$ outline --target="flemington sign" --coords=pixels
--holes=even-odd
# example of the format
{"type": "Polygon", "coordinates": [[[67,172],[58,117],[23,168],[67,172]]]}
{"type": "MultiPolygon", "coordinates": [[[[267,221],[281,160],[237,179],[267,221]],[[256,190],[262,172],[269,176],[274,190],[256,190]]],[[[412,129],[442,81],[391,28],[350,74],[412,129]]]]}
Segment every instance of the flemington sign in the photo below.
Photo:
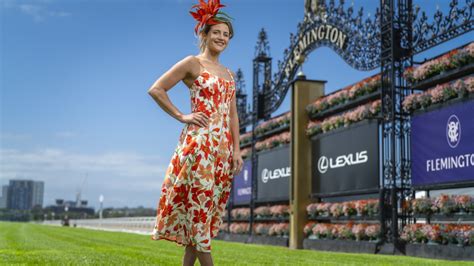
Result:
{"type": "Polygon", "coordinates": [[[474,111],[474,101],[464,102],[441,109],[419,114],[413,117],[411,125],[412,181],[414,187],[420,187],[434,185],[459,183],[468,182],[474,182],[474,116],[471,115],[474,111]]]}
{"type": "MultiPolygon", "coordinates": [[[[337,7],[334,3],[326,6],[321,1],[307,0],[305,4],[305,18],[298,26],[296,34],[290,34],[290,45],[284,52],[283,60],[277,62],[278,69],[273,79],[265,80],[262,84],[271,84],[271,87],[264,88],[267,98],[261,102],[262,117],[269,117],[268,115],[277,110],[283,101],[296,75],[299,68],[310,53],[321,46],[329,47],[336,53],[348,64],[358,70],[366,71],[375,69],[380,66],[380,42],[379,13],[374,14],[373,18],[364,18],[362,10],[355,12],[352,6],[345,9],[341,6],[337,7]]],[[[266,33],[262,30],[256,53],[261,60],[267,64],[271,63],[271,58],[266,57],[266,52],[269,48],[266,38],[266,33]]],[[[272,77],[271,73],[264,73],[266,79],[272,77]]],[[[272,69],[268,67],[261,67],[266,71],[272,69]]],[[[253,71],[260,71],[256,67],[253,71]]]]}
{"type": "Polygon", "coordinates": [[[237,205],[240,204],[247,204],[250,202],[252,189],[251,187],[252,177],[252,165],[250,160],[246,160],[243,167],[242,171],[238,175],[234,176],[233,181],[233,203],[237,205]]]}
{"type": "Polygon", "coordinates": [[[327,41],[331,44],[342,50],[344,50],[346,46],[347,34],[337,27],[337,26],[329,24],[325,24],[319,25],[315,24],[315,27],[307,31],[299,40],[292,52],[292,54],[288,61],[284,71],[286,76],[290,76],[294,69],[294,68],[298,66],[303,58],[302,56],[309,47],[318,42],[323,41],[327,41]]]}

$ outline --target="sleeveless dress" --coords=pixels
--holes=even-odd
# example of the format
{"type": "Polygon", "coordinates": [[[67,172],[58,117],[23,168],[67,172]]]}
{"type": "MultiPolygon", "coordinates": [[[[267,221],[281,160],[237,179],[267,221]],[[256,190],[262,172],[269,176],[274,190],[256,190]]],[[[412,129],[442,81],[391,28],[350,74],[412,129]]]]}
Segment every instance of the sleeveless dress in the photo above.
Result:
{"type": "Polygon", "coordinates": [[[227,70],[232,80],[226,80],[210,73],[201,65],[204,70],[194,81],[190,91],[192,112],[204,112],[209,118],[208,127],[202,127],[192,124],[186,124],[179,137],[179,141],[166,172],[157,209],[157,215],[151,239],[156,240],[164,239],[175,242],[178,246],[191,245],[201,252],[211,252],[211,238],[217,236],[224,212],[230,193],[233,176],[232,169],[233,165],[233,141],[230,130],[230,106],[235,93],[235,83],[229,70],[227,70]]]}

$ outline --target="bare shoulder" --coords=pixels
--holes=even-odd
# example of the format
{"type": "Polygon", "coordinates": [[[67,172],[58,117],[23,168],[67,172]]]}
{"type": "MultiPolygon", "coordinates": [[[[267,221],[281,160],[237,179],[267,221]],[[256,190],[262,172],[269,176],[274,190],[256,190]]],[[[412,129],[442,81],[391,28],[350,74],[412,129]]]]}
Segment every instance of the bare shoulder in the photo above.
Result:
{"type": "Polygon", "coordinates": [[[188,55],[181,60],[180,63],[182,63],[184,69],[186,73],[184,78],[183,81],[188,87],[191,87],[194,80],[199,76],[200,72],[200,63],[198,58],[194,55],[188,55]]]}
{"type": "Polygon", "coordinates": [[[188,55],[178,62],[181,66],[187,70],[187,72],[193,72],[194,69],[199,68],[199,62],[195,55],[188,55]]]}

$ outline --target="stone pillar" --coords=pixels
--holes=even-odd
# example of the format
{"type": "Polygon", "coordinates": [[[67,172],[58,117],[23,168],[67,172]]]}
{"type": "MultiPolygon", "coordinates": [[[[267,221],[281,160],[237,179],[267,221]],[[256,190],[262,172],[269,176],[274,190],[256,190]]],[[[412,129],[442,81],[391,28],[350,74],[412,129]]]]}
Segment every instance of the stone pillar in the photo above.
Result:
{"type": "Polygon", "coordinates": [[[306,130],[309,118],[305,108],[309,104],[313,102],[324,95],[324,85],[327,81],[311,80],[306,80],[303,76],[293,81],[291,95],[291,122],[290,126],[291,134],[290,159],[291,170],[290,191],[290,232],[289,247],[292,249],[301,249],[303,246],[304,232],[303,233],[304,226],[307,222],[306,206],[310,203],[311,183],[311,142],[306,134],[306,130]]]}

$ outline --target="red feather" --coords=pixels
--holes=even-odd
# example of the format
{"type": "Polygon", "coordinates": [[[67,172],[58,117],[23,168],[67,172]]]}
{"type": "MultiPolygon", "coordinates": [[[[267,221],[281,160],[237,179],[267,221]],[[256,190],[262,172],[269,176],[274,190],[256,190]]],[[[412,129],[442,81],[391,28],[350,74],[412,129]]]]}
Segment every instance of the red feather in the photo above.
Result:
{"type": "Polygon", "coordinates": [[[199,0],[199,4],[194,5],[193,4],[192,9],[196,9],[195,12],[190,11],[190,13],[193,17],[198,23],[195,27],[195,31],[197,35],[199,29],[203,27],[207,24],[210,25],[214,25],[219,23],[218,21],[213,18],[218,14],[220,8],[225,7],[225,5],[220,4],[220,0],[208,0],[208,4],[203,0],[199,0]]]}

